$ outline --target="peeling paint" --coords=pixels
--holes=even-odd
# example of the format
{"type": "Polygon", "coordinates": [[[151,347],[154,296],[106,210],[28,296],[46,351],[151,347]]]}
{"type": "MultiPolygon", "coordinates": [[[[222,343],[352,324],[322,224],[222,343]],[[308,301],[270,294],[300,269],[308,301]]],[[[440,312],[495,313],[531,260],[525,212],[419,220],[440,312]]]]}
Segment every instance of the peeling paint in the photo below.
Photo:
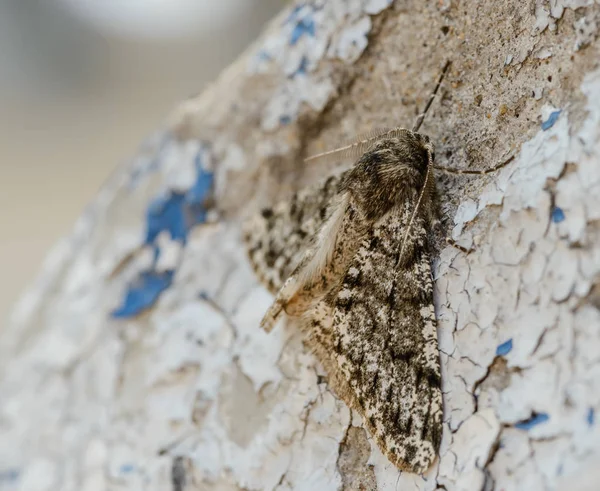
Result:
{"type": "Polygon", "coordinates": [[[154,199],[148,207],[146,215],[146,229],[144,245],[153,251],[153,259],[150,269],[140,272],[127,289],[122,304],[111,313],[113,318],[130,318],[153,306],[163,292],[171,286],[182,252],[180,248],[174,248],[160,240],[161,235],[167,234],[171,240],[185,246],[188,240],[188,234],[192,228],[207,221],[208,211],[208,203],[214,184],[214,174],[206,169],[202,162],[202,154],[197,151],[195,159],[195,178],[189,189],[185,192],[169,190],[166,194],[154,199]]]}
{"type": "MultiPolygon", "coordinates": [[[[555,438],[568,432],[584,432],[582,423],[589,429],[590,390],[574,391],[574,384],[595,384],[582,366],[586,363],[582,343],[575,343],[583,326],[597,325],[595,320],[574,320],[573,313],[566,305],[580,291],[584,299],[589,287],[587,277],[598,275],[600,263],[583,257],[598,257],[593,246],[585,252],[576,253],[571,244],[585,242],[590,229],[589,219],[580,203],[592,197],[584,182],[599,183],[600,175],[597,166],[585,157],[597,140],[600,105],[591,96],[591,86],[600,94],[600,78],[597,71],[588,76],[581,90],[588,95],[588,117],[576,134],[571,135],[567,112],[547,107],[542,112],[544,124],[539,133],[522,147],[516,162],[508,166],[481,195],[476,206],[469,202],[459,206],[454,221],[456,230],[463,235],[489,205],[501,206],[499,220],[490,225],[486,242],[456,264],[457,253],[449,248],[447,256],[443,251],[436,274],[440,306],[449,303],[440,316],[440,331],[453,330],[452,348],[439,344],[450,356],[441,358],[446,366],[444,390],[449,427],[454,431],[464,426],[469,417],[468,398],[477,384],[480,388],[477,397],[479,410],[493,406],[501,424],[514,425],[516,431],[503,429],[490,471],[497,488],[538,489],[546,477],[526,462],[535,444],[540,469],[548,469],[549,475],[555,475],[559,464],[550,462],[558,454],[567,473],[576,465],[567,451],[560,453],[561,439],[532,444],[514,431],[537,438],[555,438]],[[473,381],[470,374],[479,373],[479,366],[489,367],[494,356],[504,356],[510,352],[504,373],[483,373],[482,378],[494,377],[489,384],[473,381]],[[561,391],[569,391],[571,400],[586,417],[577,420],[574,412],[561,404],[561,391]],[[555,206],[546,186],[547,178],[556,180],[555,206]],[[461,315],[463,290],[468,297],[469,315],[461,315]],[[567,162],[577,162],[576,172],[563,174],[567,162]],[[493,306],[495,322],[482,321],[493,306]],[[577,350],[576,368],[569,361],[573,349],[577,350]],[[586,261],[586,274],[580,274],[579,261],[586,261]],[[494,332],[506,340],[498,346],[494,332]],[[471,363],[459,362],[465,355],[471,363]],[[587,177],[583,180],[577,177],[583,172],[587,177]]],[[[456,461],[445,457],[440,464],[440,477],[444,468],[453,469],[456,461]]],[[[448,489],[457,486],[457,479],[445,483],[448,489]]],[[[593,310],[585,308],[578,315],[589,316],[593,310]]],[[[578,437],[579,446],[590,448],[583,438],[578,437]]]]}
{"type": "Polygon", "coordinates": [[[505,342],[499,345],[496,350],[496,355],[499,356],[504,356],[508,354],[512,349],[513,347],[513,343],[512,339],[510,339],[505,342]]]}
{"type": "Polygon", "coordinates": [[[544,413],[538,413],[540,414],[535,414],[526,420],[516,423],[515,427],[522,430],[529,430],[540,424],[547,422],[550,418],[548,414],[544,413]]]}
{"type": "Polygon", "coordinates": [[[457,489],[483,489],[485,480],[483,469],[491,454],[500,432],[500,424],[491,408],[471,415],[452,436],[452,450],[445,453],[440,460],[438,481],[448,488],[457,489]],[[477,445],[473,445],[473,441],[477,441],[477,445]]]}
{"type": "Polygon", "coordinates": [[[250,73],[265,73],[277,66],[289,79],[278,88],[264,109],[261,124],[262,130],[271,131],[280,126],[285,126],[295,122],[305,104],[316,111],[322,110],[335,93],[335,87],[329,69],[316,69],[325,58],[333,58],[341,60],[346,64],[352,64],[362,55],[368,43],[368,35],[372,28],[371,16],[378,14],[392,5],[391,0],[345,1],[337,0],[329,2],[307,2],[298,4],[289,10],[279,28],[266,37],[251,60],[248,69],[250,73]]]}
{"type": "Polygon", "coordinates": [[[136,470],[136,466],[132,464],[124,464],[120,467],[119,471],[124,474],[128,474],[133,472],[136,470]]]}
{"type": "Polygon", "coordinates": [[[175,191],[168,191],[165,196],[158,197],[149,204],[146,220],[147,229],[144,241],[145,245],[154,245],[159,234],[164,231],[168,233],[172,240],[179,241],[185,244],[187,242],[188,234],[191,228],[206,221],[207,213],[205,202],[213,186],[213,173],[204,170],[198,156],[197,165],[197,177],[190,189],[185,192],[175,191]]]}
{"type": "Polygon", "coordinates": [[[360,19],[348,27],[330,46],[328,52],[328,56],[338,58],[348,63],[353,63],[359,58],[365,49],[368,43],[367,34],[371,31],[372,25],[370,17],[366,16],[360,19]]]}
{"type": "Polygon", "coordinates": [[[315,36],[315,22],[308,13],[305,17],[298,19],[294,19],[295,23],[292,32],[290,36],[289,43],[291,46],[295,45],[298,41],[303,35],[307,35],[313,37],[315,36]]]}
{"type": "Polygon", "coordinates": [[[551,215],[553,223],[559,223],[563,221],[564,221],[565,217],[563,210],[559,207],[555,206],[552,211],[552,215],[551,215]]]}
{"type": "Polygon", "coordinates": [[[113,318],[126,318],[134,316],[152,306],[157,300],[163,291],[171,286],[175,272],[174,269],[160,273],[153,271],[147,271],[140,273],[139,277],[134,283],[130,285],[121,306],[114,310],[112,314],[113,318]]]}
{"type": "Polygon", "coordinates": [[[557,110],[550,113],[550,114],[546,120],[542,122],[541,126],[542,130],[546,131],[547,130],[551,128],[556,122],[558,118],[561,113],[561,110],[557,110]]]}
{"type": "Polygon", "coordinates": [[[365,13],[372,15],[378,14],[392,5],[393,0],[367,0],[366,5],[365,3],[364,9],[365,13]]]}

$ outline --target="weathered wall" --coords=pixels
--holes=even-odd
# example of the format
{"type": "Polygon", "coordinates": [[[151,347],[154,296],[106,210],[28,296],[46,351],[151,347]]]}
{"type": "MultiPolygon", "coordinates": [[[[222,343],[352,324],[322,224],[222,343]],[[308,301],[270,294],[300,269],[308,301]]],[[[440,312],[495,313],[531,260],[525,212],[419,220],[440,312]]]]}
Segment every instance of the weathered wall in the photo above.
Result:
{"type": "Polygon", "coordinates": [[[203,489],[567,489],[595,489],[600,442],[595,416],[600,404],[600,286],[600,76],[596,36],[600,8],[591,1],[515,2],[435,2],[368,0],[302,3],[275,19],[263,37],[207,91],[176,109],[167,127],[146,142],[135,161],[118,172],[81,219],[72,235],[49,256],[44,272],[20,305],[1,340],[0,490],[203,489]],[[398,473],[370,442],[357,417],[328,390],[320,370],[293,328],[279,328],[267,336],[257,325],[271,298],[252,275],[241,244],[239,221],[246,214],[331,170],[302,164],[302,157],[374,127],[409,125],[429,94],[444,59],[454,61],[440,95],[421,129],[436,142],[439,164],[485,169],[512,151],[517,159],[497,174],[481,178],[439,176],[448,233],[475,251],[467,256],[453,248],[439,247],[435,268],[446,426],[439,461],[425,477],[398,473]],[[205,198],[212,193],[214,205],[207,211],[205,198]]]}

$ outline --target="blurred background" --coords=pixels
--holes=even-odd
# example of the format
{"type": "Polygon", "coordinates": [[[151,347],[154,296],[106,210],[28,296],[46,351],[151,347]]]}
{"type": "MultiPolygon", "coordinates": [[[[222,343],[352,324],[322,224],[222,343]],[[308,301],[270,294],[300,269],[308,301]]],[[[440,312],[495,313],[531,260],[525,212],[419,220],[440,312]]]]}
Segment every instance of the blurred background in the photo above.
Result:
{"type": "Polygon", "coordinates": [[[75,220],[114,168],[131,157],[142,140],[154,130],[173,107],[182,99],[198,93],[258,35],[262,28],[285,4],[286,0],[53,0],[3,0],[0,6],[0,130],[0,330],[5,324],[11,308],[27,285],[33,280],[46,253],[61,236],[69,233],[75,220]]]}

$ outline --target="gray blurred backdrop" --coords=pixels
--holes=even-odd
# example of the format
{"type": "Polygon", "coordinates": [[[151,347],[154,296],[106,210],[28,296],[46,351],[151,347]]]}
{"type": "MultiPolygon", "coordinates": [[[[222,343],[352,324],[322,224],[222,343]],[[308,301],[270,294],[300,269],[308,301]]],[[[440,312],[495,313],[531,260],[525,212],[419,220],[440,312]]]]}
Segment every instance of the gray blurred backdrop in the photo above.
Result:
{"type": "Polygon", "coordinates": [[[4,325],[12,305],[37,271],[45,254],[59,237],[68,233],[77,217],[115,166],[133,155],[137,146],[162,120],[178,101],[199,92],[255,38],[265,23],[285,5],[285,0],[1,0],[0,5],[0,122],[0,329],[4,325]]]}

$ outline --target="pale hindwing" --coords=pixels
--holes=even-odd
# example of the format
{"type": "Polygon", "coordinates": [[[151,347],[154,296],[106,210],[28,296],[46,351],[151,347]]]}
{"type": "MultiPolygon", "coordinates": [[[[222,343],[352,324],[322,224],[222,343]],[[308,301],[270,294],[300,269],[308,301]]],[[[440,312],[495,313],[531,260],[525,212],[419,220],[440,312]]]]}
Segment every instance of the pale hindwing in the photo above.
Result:
{"type": "Polygon", "coordinates": [[[360,413],[366,426],[385,455],[402,470],[420,473],[428,469],[437,455],[442,433],[442,395],[435,315],[433,305],[433,289],[426,231],[422,219],[416,218],[407,237],[403,257],[399,259],[400,245],[415,204],[409,201],[405,207],[392,210],[365,235],[345,275],[341,287],[331,292],[306,316],[303,326],[309,343],[329,374],[330,383],[341,398],[360,413]]]}
{"type": "Polygon", "coordinates": [[[271,208],[264,209],[244,225],[244,238],[252,266],[260,281],[273,293],[277,292],[299,263],[309,245],[328,217],[330,212],[329,207],[338,193],[342,174],[330,176],[322,182],[298,191],[290,199],[271,208]]]}
{"type": "Polygon", "coordinates": [[[349,201],[349,193],[341,192],[334,198],[329,210],[327,219],[316,236],[307,249],[298,266],[286,281],[261,321],[261,327],[269,333],[284,312],[291,317],[300,317],[314,306],[316,302],[342,281],[345,273],[358,248],[360,240],[368,229],[368,225],[349,201]]]}

